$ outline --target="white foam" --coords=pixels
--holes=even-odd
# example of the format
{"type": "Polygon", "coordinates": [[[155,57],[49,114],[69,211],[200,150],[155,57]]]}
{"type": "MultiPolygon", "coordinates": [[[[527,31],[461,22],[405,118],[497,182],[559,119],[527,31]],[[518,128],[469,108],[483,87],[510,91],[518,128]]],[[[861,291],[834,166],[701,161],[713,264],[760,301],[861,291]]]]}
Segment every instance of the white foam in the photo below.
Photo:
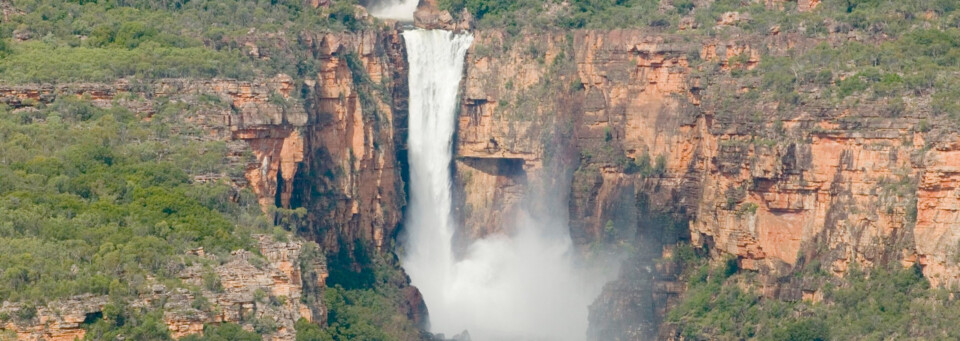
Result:
{"type": "Polygon", "coordinates": [[[418,4],[418,0],[384,0],[370,4],[369,13],[375,17],[383,19],[390,19],[407,22],[412,22],[414,19],[414,13],[418,4]]]}

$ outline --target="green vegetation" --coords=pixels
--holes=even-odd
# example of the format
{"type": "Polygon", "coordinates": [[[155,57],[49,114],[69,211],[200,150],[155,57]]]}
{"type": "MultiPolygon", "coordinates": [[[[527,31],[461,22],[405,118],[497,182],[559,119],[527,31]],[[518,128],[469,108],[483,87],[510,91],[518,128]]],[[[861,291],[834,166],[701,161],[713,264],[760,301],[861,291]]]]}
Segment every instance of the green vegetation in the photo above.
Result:
{"type": "Polygon", "coordinates": [[[655,163],[652,163],[649,153],[645,153],[636,158],[621,157],[619,161],[620,165],[627,174],[640,174],[646,177],[655,176],[661,176],[666,174],[666,156],[662,154],[657,156],[655,163]]]}
{"type": "Polygon", "coordinates": [[[215,77],[249,79],[258,76],[271,76],[281,72],[293,75],[301,75],[314,71],[307,45],[295,38],[302,31],[328,31],[359,30],[369,26],[354,15],[355,0],[340,0],[330,8],[314,9],[301,0],[202,0],[198,1],[102,0],[98,1],[78,0],[13,0],[13,6],[23,12],[0,24],[0,78],[9,83],[93,81],[107,81],[123,77],[153,78],[168,77],[215,77]],[[258,58],[249,54],[249,44],[258,47],[259,53],[270,58],[258,58]],[[280,42],[276,36],[290,35],[291,42],[280,42]],[[12,36],[26,41],[9,41],[12,36]]]}
{"type": "Polygon", "coordinates": [[[419,340],[419,330],[404,312],[405,299],[402,290],[407,286],[405,275],[400,271],[396,259],[388,259],[383,256],[355,250],[354,252],[344,251],[330,259],[330,281],[324,291],[323,300],[328,310],[328,328],[322,329],[306,321],[298,321],[296,327],[298,332],[297,341],[395,340],[419,340]],[[361,269],[358,273],[350,269],[355,267],[361,269]]]}
{"type": "MultiPolygon", "coordinates": [[[[200,247],[215,255],[226,255],[233,250],[252,247],[251,233],[269,231],[272,227],[261,212],[255,196],[248,190],[239,191],[226,181],[202,184],[191,181],[194,174],[242,174],[243,165],[224,162],[228,150],[223,142],[198,138],[207,133],[196,128],[182,128],[174,135],[169,130],[183,112],[202,110],[196,105],[162,102],[149,121],[119,106],[106,109],[95,107],[87,100],[62,97],[55,102],[32,109],[0,108],[0,217],[0,288],[0,301],[16,301],[37,304],[79,294],[108,294],[118,302],[148,291],[152,283],[161,283],[170,288],[189,287],[179,281],[178,272],[186,265],[210,261],[187,255],[186,251],[200,247]]],[[[130,328],[152,328],[152,316],[124,310],[110,319],[143,322],[139,324],[112,322],[130,336],[130,328]]],[[[117,332],[103,326],[102,333],[117,332]]]]}
{"type": "Polygon", "coordinates": [[[19,83],[33,83],[40,82],[49,83],[83,81],[108,81],[118,78],[130,76],[145,78],[206,77],[223,77],[241,79],[251,79],[255,74],[248,59],[237,51],[229,52],[221,52],[200,47],[176,48],[162,46],[152,43],[146,43],[135,49],[117,48],[58,47],[40,42],[26,42],[15,45],[11,54],[0,60],[0,74],[6,82],[19,83]]]}
{"type": "MultiPolygon", "coordinates": [[[[399,313],[399,308],[393,298],[399,298],[398,294],[385,293],[381,290],[399,290],[382,286],[377,289],[368,289],[346,290],[341,287],[327,288],[324,297],[329,309],[329,326],[325,332],[329,336],[329,340],[341,341],[358,340],[409,340],[416,339],[419,332],[406,316],[399,313]]],[[[327,340],[327,335],[320,339],[327,340]]]]}
{"type": "Polygon", "coordinates": [[[736,214],[738,217],[742,217],[752,215],[756,213],[759,206],[758,204],[750,202],[740,205],[737,209],[736,214]]]}
{"type": "Polygon", "coordinates": [[[570,28],[597,28],[648,27],[657,29],[674,25],[681,14],[689,13],[693,2],[685,1],[673,10],[660,11],[660,0],[577,0],[567,1],[568,6],[562,5],[560,1],[548,0],[527,0],[509,1],[487,0],[439,0],[439,6],[456,14],[465,9],[476,17],[483,28],[505,28],[509,30],[516,29],[520,26],[570,28]]]}
{"type": "Polygon", "coordinates": [[[104,307],[101,316],[96,316],[94,321],[84,321],[87,332],[84,340],[115,340],[122,337],[131,339],[157,341],[173,340],[167,327],[162,319],[163,315],[161,310],[155,309],[139,308],[135,309],[120,301],[113,301],[104,307]]]}
{"type": "MultiPolygon", "coordinates": [[[[754,273],[738,271],[735,259],[712,266],[697,258],[689,252],[682,252],[688,265],[684,276],[690,285],[679,305],[669,313],[668,321],[678,327],[686,338],[694,340],[717,339],[816,340],[883,339],[894,335],[898,338],[949,339],[960,337],[956,326],[960,321],[960,304],[947,298],[949,294],[946,289],[932,289],[917,267],[901,268],[896,264],[886,267],[878,267],[866,272],[855,268],[842,279],[826,274],[817,262],[810,262],[802,272],[805,283],[821,283],[816,286],[823,298],[822,302],[781,300],[762,297],[754,273]]],[[[799,280],[784,285],[799,285],[799,280]]]]}
{"type": "Polygon", "coordinates": [[[227,324],[215,325],[208,325],[204,326],[203,335],[192,335],[179,339],[185,341],[259,341],[263,338],[257,333],[246,331],[239,325],[231,323],[225,323],[227,324]]]}
{"type": "MultiPolygon", "coordinates": [[[[119,306],[112,303],[104,308],[103,316],[87,325],[87,333],[84,340],[106,340],[127,339],[151,341],[159,341],[174,340],[162,318],[162,312],[158,310],[150,311],[145,310],[133,312],[129,307],[119,306]]],[[[241,326],[233,323],[226,323],[217,325],[204,325],[203,335],[189,335],[178,340],[186,341],[259,341],[263,338],[257,333],[244,330],[241,326]]]]}
{"type": "MultiPolygon", "coordinates": [[[[150,291],[151,284],[160,282],[170,288],[223,290],[216,276],[208,271],[203,274],[203,288],[194,288],[178,281],[178,270],[193,263],[208,264],[211,260],[188,255],[186,251],[201,247],[208,253],[224,256],[241,247],[253,251],[252,233],[275,233],[277,229],[260,210],[257,200],[249,190],[238,191],[226,181],[206,184],[192,182],[192,174],[242,174],[243,163],[233,164],[226,162],[227,149],[223,142],[203,140],[204,131],[182,126],[175,135],[169,131],[172,124],[182,121],[181,114],[203,110],[204,104],[163,103],[148,121],[118,106],[108,109],[94,107],[88,100],[63,98],[38,110],[0,108],[0,212],[0,281],[0,301],[18,301],[27,303],[13,318],[23,322],[35,318],[37,304],[84,293],[110,295],[112,302],[99,317],[87,325],[90,339],[113,339],[120,334],[136,340],[170,340],[159,309],[133,308],[127,305],[131,298],[150,291]]],[[[406,279],[395,260],[368,250],[359,242],[352,249],[346,245],[330,257],[328,288],[305,287],[304,303],[315,304],[319,298],[309,294],[316,291],[328,308],[329,328],[300,324],[305,331],[301,340],[416,340],[420,332],[404,312],[406,279]]],[[[246,332],[235,325],[207,326],[204,336],[187,339],[200,341],[260,339],[258,335],[276,330],[268,321],[254,321],[255,333],[246,332]]],[[[275,209],[275,222],[294,230],[302,227],[306,212],[302,209],[275,209]]],[[[320,250],[308,246],[303,259],[319,259],[320,250]]],[[[314,283],[319,274],[304,270],[305,283],[314,283]]],[[[192,304],[199,310],[211,304],[200,298],[192,304]]],[[[255,294],[259,301],[268,302],[266,293],[255,294]]],[[[275,298],[273,304],[282,304],[282,298],[275,298]]]]}

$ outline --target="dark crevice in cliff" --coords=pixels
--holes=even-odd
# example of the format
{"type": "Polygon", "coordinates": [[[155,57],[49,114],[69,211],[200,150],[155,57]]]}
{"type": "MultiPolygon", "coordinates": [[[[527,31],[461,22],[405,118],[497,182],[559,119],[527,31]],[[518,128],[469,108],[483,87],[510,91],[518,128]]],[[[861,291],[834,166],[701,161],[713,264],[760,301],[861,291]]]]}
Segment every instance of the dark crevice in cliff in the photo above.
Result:
{"type": "Polygon", "coordinates": [[[278,168],[276,174],[276,184],[277,182],[274,204],[277,207],[284,207],[282,198],[285,191],[285,185],[284,180],[282,174],[282,164],[278,168]]]}
{"type": "Polygon", "coordinates": [[[400,198],[399,207],[394,207],[401,212],[401,217],[398,221],[398,225],[388,237],[391,242],[397,241],[404,229],[404,221],[407,205],[410,199],[409,194],[410,177],[408,149],[409,98],[407,53],[403,36],[399,34],[398,50],[393,53],[387,54],[393,69],[392,77],[394,86],[391,90],[393,115],[392,126],[394,132],[393,141],[396,163],[400,180],[396,189],[400,198]]]}

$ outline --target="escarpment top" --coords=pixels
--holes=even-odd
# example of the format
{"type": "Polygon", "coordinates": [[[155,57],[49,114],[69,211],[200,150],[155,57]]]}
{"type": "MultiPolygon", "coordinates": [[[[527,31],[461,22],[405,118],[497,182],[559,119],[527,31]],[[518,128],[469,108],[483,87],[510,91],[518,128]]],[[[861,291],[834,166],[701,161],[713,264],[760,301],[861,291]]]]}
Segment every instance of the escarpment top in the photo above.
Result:
{"type": "Polygon", "coordinates": [[[436,0],[420,0],[414,15],[415,26],[419,28],[428,29],[440,29],[452,31],[462,31],[472,29],[473,15],[465,9],[461,11],[456,19],[448,10],[440,9],[436,0]]]}

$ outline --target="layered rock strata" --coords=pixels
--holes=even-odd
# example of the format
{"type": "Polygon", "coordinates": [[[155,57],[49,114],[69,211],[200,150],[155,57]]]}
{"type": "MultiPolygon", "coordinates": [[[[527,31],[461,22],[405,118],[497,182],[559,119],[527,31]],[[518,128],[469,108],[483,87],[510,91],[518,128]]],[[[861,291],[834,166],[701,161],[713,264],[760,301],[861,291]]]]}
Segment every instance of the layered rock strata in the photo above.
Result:
{"type": "MultiPolygon", "coordinates": [[[[560,158],[573,171],[570,202],[570,235],[585,249],[594,244],[630,239],[637,249],[654,248],[640,253],[624,271],[652,273],[650,284],[619,282],[608,289],[623,291],[632,286],[636,304],[649,305],[649,311],[659,311],[680,292],[675,286],[676,270],[655,268],[654,259],[663,258],[664,248],[683,239],[708,248],[719,258],[734,256],[741,268],[760,272],[770,279],[762,290],[767,296],[801,299],[800,291],[780,280],[814,259],[839,277],[854,265],[865,267],[899,261],[908,266],[917,262],[934,285],[951,285],[958,280],[957,249],[955,183],[956,136],[936,129],[924,131],[917,128],[927,109],[921,100],[894,117],[884,103],[871,103],[854,108],[803,106],[781,109],[777,101],[745,99],[757,85],[739,82],[732,74],[759,66],[761,47],[774,55],[812,41],[771,29],[767,36],[691,42],[673,36],[632,30],[547,32],[535,37],[507,35],[498,31],[479,31],[468,58],[457,144],[457,183],[463,210],[457,215],[471,238],[502,231],[502,215],[515,210],[528,181],[541,176],[545,160],[560,158]],[[559,145],[577,153],[574,157],[547,147],[559,145]]],[[[816,87],[802,90],[816,95],[816,87]]]]}

